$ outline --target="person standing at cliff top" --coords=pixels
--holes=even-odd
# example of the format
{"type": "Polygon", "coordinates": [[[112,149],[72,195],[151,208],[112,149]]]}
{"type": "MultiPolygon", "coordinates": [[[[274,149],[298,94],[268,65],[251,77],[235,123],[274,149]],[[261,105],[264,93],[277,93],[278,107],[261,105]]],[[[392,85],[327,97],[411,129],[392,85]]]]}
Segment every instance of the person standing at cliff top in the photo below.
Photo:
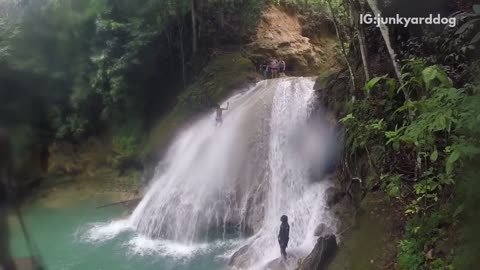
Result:
{"type": "Polygon", "coordinates": [[[260,71],[263,75],[266,78],[268,74],[268,65],[267,61],[263,61],[261,65],[260,63],[260,71]]]}
{"type": "Polygon", "coordinates": [[[280,73],[284,73],[285,72],[286,64],[284,60],[281,60],[279,64],[279,71],[280,73]]]}
{"type": "Polygon", "coordinates": [[[286,215],[282,215],[281,219],[279,220],[281,221],[280,230],[278,236],[278,241],[280,246],[281,256],[282,254],[284,260],[287,260],[287,256],[286,249],[288,245],[289,239],[289,233],[290,227],[288,223],[288,218],[286,215]]]}
{"type": "Polygon", "coordinates": [[[272,73],[272,78],[277,78],[278,76],[278,72],[279,64],[277,60],[275,59],[273,59],[270,64],[270,68],[272,73]]]}

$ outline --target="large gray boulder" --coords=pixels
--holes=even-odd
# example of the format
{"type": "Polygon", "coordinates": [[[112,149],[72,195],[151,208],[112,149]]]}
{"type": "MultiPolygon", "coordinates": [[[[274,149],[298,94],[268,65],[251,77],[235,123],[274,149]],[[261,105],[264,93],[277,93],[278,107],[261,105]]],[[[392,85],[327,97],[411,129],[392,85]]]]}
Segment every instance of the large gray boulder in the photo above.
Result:
{"type": "Polygon", "coordinates": [[[300,262],[298,270],[326,270],[334,258],[336,254],[338,247],[335,235],[331,234],[319,238],[314,248],[310,254],[300,262]]]}

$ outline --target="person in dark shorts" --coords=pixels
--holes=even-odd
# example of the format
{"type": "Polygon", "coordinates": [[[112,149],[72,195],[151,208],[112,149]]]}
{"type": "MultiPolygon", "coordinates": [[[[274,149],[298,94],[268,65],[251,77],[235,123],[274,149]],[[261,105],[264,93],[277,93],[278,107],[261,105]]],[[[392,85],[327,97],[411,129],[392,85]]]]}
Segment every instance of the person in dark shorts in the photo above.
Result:
{"type": "Polygon", "coordinates": [[[272,73],[271,78],[277,78],[278,76],[279,63],[278,62],[276,59],[273,59],[270,64],[271,73],[271,75],[272,73]]]}
{"type": "Polygon", "coordinates": [[[217,125],[221,125],[223,122],[223,111],[228,110],[229,106],[229,103],[226,104],[228,105],[224,108],[222,108],[220,104],[217,104],[216,109],[216,123],[217,125]]]}
{"type": "Polygon", "coordinates": [[[264,61],[260,66],[260,70],[262,74],[265,78],[268,76],[268,65],[266,61],[264,61]]]}
{"type": "Polygon", "coordinates": [[[279,63],[279,71],[280,73],[284,73],[285,72],[286,64],[284,60],[281,60],[279,63]]]}
{"type": "Polygon", "coordinates": [[[289,240],[289,233],[290,227],[288,223],[288,218],[286,215],[282,215],[281,220],[280,230],[278,236],[278,240],[280,248],[281,254],[284,260],[288,259],[287,258],[286,248],[287,248],[289,240]]]}
{"type": "Polygon", "coordinates": [[[0,269],[11,270],[16,270],[15,264],[10,252],[9,243],[9,231],[7,219],[9,198],[11,199],[11,185],[13,165],[12,166],[11,147],[8,132],[4,129],[0,128],[0,269]]]}

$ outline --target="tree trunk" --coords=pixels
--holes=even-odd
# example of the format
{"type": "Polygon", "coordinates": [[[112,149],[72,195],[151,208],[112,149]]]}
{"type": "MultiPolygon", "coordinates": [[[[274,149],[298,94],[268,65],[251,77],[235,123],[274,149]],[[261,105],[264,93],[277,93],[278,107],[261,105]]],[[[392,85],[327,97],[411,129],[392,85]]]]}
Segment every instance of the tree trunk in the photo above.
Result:
{"type": "Polygon", "coordinates": [[[186,77],[185,60],[185,56],[183,42],[183,27],[180,31],[179,29],[180,41],[180,50],[181,54],[182,70],[182,78],[183,86],[185,89],[186,85],[186,77]]]}
{"type": "Polygon", "coordinates": [[[219,24],[220,29],[223,30],[225,26],[224,10],[225,6],[225,0],[221,0],[220,3],[218,18],[219,24]]]}
{"type": "Polygon", "coordinates": [[[195,0],[191,0],[191,7],[192,33],[192,50],[193,54],[196,54],[197,50],[197,32],[196,23],[195,4],[195,0]]]}
{"type": "Polygon", "coordinates": [[[195,2],[195,9],[196,23],[196,27],[197,33],[196,31],[197,37],[197,50],[198,48],[198,40],[200,40],[202,36],[203,21],[203,17],[204,9],[205,4],[203,0],[194,0],[195,2]]]}
{"type": "Polygon", "coordinates": [[[348,68],[350,74],[352,86],[352,96],[356,89],[355,77],[353,71],[353,70],[347,56],[346,50],[342,41],[335,13],[331,4],[331,0],[327,0],[328,5],[331,12],[334,25],[335,28],[338,41],[340,44],[342,55],[343,56],[348,68]]]}
{"type": "Polygon", "coordinates": [[[177,23],[179,39],[179,44],[181,56],[182,68],[182,78],[183,86],[185,89],[186,85],[186,75],[185,60],[185,56],[183,40],[183,31],[184,25],[182,13],[179,7],[177,7],[176,13],[177,19],[177,23]]]}
{"type": "Polygon", "coordinates": [[[358,37],[361,55],[365,76],[367,83],[370,79],[370,75],[368,65],[368,51],[366,47],[365,38],[362,26],[359,23],[359,10],[361,13],[360,7],[360,3],[356,0],[350,0],[350,4],[353,22],[354,27],[356,31],[358,37]]]}
{"type": "Polygon", "coordinates": [[[358,32],[360,49],[361,51],[362,60],[364,68],[364,70],[366,81],[369,81],[371,77],[370,78],[370,74],[368,64],[368,50],[366,46],[365,38],[363,30],[361,26],[359,24],[358,32]]]}
{"type": "MultiPolygon", "coordinates": [[[[404,84],[401,73],[401,69],[397,59],[397,56],[394,50],[390,39],[389,30],[386,25],[380,24],[380,30],[387,48],[390,55],[391,61],[394,67],[397,79],[402,87],[402,91],[404,95],[405,101],[410,101],[409,93],[405,89],[403,86],[404,84]]],[[[378,7],[376,0],[367,0],[370,7],[376,16],[381,15],[381,11],[378,7]]],[[[408,114],[409,119],[411,122],[414,116],[414,112],[409,109],[408,114]]]]}
{"type": "MultiPolygon", "coordinates": [[[[380,24],[380,30],[388,51],[398,80],[403,86],[403,82],[401,76],[401,71],[400,66],[397,59],[397,56],[390,40],[390,36],[388,27],[386,25],[380,24]]],[[[377,16],[381,15],[381,12],[377,4],[376,0],[367,0],[368,4],[374,13],[376,17],[377,16]]],[[[406,98],[409,99],[408,95],[406,95],[406,98]]]]}

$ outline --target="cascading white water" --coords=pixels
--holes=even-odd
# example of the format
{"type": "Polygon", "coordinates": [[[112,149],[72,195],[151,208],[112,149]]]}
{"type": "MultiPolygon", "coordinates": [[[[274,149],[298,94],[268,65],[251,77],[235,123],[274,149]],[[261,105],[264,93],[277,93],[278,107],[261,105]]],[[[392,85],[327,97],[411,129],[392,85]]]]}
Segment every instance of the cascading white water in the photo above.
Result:
{"type": "MultiPolygon", "coordinates": [[[[250,269],[263,269],[267,264],[280,256],[276,235],[279,229],[281,215],[287,215],[291,226],[290,233],[289,251],[297,256],[303,256],[312,250],[315,243],[314,230],[321,221],[329,224],[328,216],[324,209],[323,194],[329,184],[328,182],[312,183],[309,177],[309,156],[302,154],[310,147],[318,148],[318,144],[327,143],[333,143],[318,137],[313,146],[310,142],[302,141],[309,138],[309,129],[306,128],[314,95],[313,86],[313,80],[296,78],[292,80],[279,81],[276,87],[272,105],[270,124],[269,149],[269,169],[270,177],[263,179],[269,186],[265,203],[267,205],[262,227],[254,236],[250,238],[247,244],[248,249],[244,250],[240,256],[245,257],[238,260],[239,268],[250,269]]],[[[297,260],[293,260],[291,267],[293,267],[297,260]]]]}
{"type": "MultiPolygon", "coordinates": [[[[253,88],[229,99],[230,109],[224,113],[223,125],[216,127],[213,114],[204,117],[180,133],[160,165],[144,198],[127,221],[121,225],[131,228],[141,235],[191,245],[215,238],[250,236],[245,241],[241,252],[237,252],[236,267],[244,269],[260,269],[280,255],[276,237],[280,223],[280,215],[288,215],[291,228],[290,235],[289,251],[305,256],[313,247],[315,242],[314,231],[319,222],[330,223],[324,209],[323,194],[328,185],[326,181],[313,183],[309,180],[310,158],[300,149],[313,147],[308,135],[307,122],[314,97],[313,80],[309,78],[286,78],[260,82],[253,88]]],[[[331,143],[318,138],[313,140],[314,146],[331,143]]]]}
{"type": "Polygon", "coordinates": [[[225,112],[223,125],[216,126],[212,115],[201,119],[181,133],[170,149],[162,165],[163,170],[157,173],[149,190],[130,218],[132,225],[138,232],[153,237],[158,237],[188,243],[205,240],[209,237],[222,236],[229,232],[240,231],[252,222],[249,213],[251,214],[256,192],[264,177],[266,165],[265,159],[258,160],[268,148],[264,144],[268,142],[268,121],[274,84],[266,81],[246,93],[235,96],[229,100],[230,108],[225,112]]]}

